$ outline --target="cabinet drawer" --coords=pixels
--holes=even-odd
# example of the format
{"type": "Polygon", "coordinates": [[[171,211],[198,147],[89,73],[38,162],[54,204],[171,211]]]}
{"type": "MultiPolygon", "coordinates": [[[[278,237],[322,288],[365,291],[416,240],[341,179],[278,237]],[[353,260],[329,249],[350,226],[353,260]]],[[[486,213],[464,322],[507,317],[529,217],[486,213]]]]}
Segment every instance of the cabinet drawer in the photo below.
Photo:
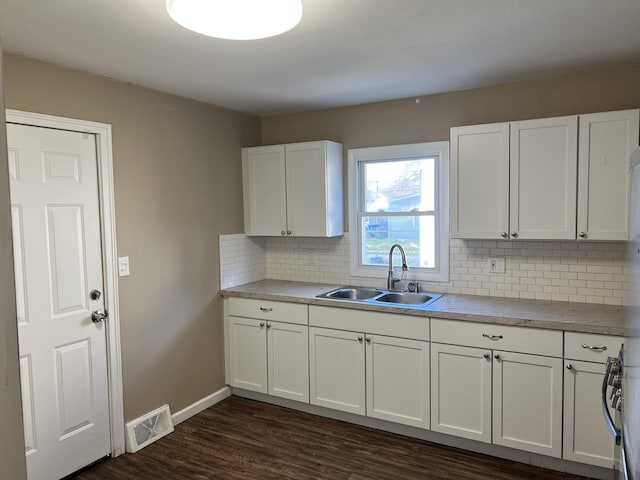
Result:
{"type": "Polygon", "coordinates": [[[304,325],[308,325],[308,306],[304,304],[299,304],[261,300],[230,297],[228,305],[228,313],[232,316],[244,317],[284,322],[304,325]]]}
{"type": "Polygon", "coordinates": [[[621,346],[624,341],[623,337],[615,336],[593,334],[569,332],[565,332],[565,358],[594,362],[604,363],[609,356],[617,356],[621,346]]]}
{"type": "Polygon", "coordinates": [[[428,341],[429,337],[429,318],[427,317],[366,311],[335,307],[309,306],[309,322],[311,326],[382,335],[428,341]]]}
{"type": "Polygon", "coordinates": [[[434,342],[483,348],[535,354],[549,356],[562,357],[562,332],[558,331],[484,323],[437,319],[431,319],[431,341],[434,342]]]}

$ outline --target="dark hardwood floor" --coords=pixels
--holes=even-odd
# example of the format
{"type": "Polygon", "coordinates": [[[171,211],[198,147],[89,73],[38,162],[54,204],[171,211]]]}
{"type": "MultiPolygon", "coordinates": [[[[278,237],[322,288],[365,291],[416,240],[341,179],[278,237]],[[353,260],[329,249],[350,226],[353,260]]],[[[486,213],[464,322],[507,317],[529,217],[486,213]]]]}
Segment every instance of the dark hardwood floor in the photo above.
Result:
{"type": "Polygon", "coordinates": [[[575,480],[583,478],[473,453],[312,415],[263,403],[232,396],[177,426],[174,433],[163,438],[136,453],[106,460],[69,478],[76,480],[157,480],[270,479],[293,480],[321,479],[340,480],[437,480],[441,479],[506,480],[526,479],[575,480]]]}

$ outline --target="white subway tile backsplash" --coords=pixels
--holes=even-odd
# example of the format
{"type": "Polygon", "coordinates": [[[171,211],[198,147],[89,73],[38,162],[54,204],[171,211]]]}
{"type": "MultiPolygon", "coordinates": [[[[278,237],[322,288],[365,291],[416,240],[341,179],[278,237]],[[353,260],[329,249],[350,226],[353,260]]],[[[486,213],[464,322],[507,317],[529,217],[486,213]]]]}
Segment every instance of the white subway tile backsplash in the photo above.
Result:
{"type": "MultiPolygon", "coordinates": [[[[621,242],[530,241],[450,240],[450,282],[421,282],[422,287],[426,290],[443,293],[457,293],[528,299],[539,299],[619,305],[625,303],[629,280],[629,270],[626,264],[626,244],[621,242]],[[488,274],[487,263],[489,256],[506,257],[506,274],[488,274]]],[[[352,277],[350,273],[349,234],[342,237],[330,238],[287,238],[275,237],[259,238],[240,235],[223,235],[220,240],[221,286],[230,286],[266,278],[299,281],[383,287],[386,279],[378,278],[352,277]]]]}

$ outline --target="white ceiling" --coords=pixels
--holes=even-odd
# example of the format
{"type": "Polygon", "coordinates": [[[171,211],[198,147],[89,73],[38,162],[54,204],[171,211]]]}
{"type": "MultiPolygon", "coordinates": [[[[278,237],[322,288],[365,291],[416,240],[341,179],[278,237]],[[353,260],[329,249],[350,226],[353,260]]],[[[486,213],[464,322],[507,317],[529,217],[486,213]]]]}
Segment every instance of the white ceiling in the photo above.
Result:
{"type": "Polygon", "coordinates": [[[4,50],[245,112],[266,115],[350,105],[514,82],[574,72],[625,66],[640,65],[640,0],[303,0],[303,20],[293,31],[270,39],[250,41],[219,40],[192,33],[173,23],[166,13],[164,0],[0,0],[0,37],[4,50]]]}

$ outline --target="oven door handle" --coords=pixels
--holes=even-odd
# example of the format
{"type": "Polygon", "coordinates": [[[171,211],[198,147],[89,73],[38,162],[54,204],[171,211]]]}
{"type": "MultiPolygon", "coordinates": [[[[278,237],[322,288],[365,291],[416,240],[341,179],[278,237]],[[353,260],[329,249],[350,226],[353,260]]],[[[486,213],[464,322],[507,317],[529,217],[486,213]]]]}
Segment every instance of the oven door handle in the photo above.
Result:
{"type": "Polygon", "coordinates": [[[602,406],[605,419],[608,428],[617,445],[621,445],[621,431],[615,425],[607,404],[607,396],[608,378],[609,374],[608,373],[604,375],[602,386],[602,406]]]}

